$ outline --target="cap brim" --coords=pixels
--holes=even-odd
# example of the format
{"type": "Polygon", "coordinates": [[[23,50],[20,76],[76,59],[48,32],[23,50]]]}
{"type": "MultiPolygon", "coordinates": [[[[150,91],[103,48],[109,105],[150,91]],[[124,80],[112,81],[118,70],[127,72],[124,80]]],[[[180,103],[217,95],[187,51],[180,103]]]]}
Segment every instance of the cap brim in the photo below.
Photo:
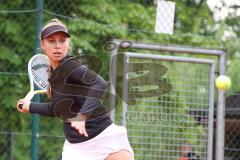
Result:
{"type": "Polygon", "coordinates": [[[51,26],[43,30],[41,34],[41,38],[45,38],[57,32],[61,32],[65,33],[67,37],[70,37],[70,35],[65,27],[58,25],[53,25],[55,26],[51,26]]]}
{"type": "Polygon", "coordinates": [[[51,35],[58,32],[62,32],[66,34],[67,37],[71,37],[69,34],[64,31],[60,30],[57,30],[50,32],[47,34],[43,36],[42,37],[42,38],[46,38],[51,35]]]}

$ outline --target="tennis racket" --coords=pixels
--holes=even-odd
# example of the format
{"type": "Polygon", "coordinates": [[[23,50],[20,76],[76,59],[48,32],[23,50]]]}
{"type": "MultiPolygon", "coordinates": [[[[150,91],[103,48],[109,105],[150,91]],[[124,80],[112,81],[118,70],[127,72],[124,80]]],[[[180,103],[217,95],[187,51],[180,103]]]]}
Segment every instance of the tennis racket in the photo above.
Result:
{"type": "MultiPolygon", "coordinates": [[[[29,60],[28,65],[28,71],[30,86],[30,90],[24,99],[31,101],[32,98],[37,94],[45,94],[47,91],[47,86],[48,74],[47,72],[50,65],[49,66],[49,62],[47,56],[42,54],[36,54],[29,60]],[[38,90],[33,90],[35,89],[34,84],[40,89],[38,90]]],[[[19,104],[18,108],[22,109],[23,105],[24,104],[19,104]]]]}

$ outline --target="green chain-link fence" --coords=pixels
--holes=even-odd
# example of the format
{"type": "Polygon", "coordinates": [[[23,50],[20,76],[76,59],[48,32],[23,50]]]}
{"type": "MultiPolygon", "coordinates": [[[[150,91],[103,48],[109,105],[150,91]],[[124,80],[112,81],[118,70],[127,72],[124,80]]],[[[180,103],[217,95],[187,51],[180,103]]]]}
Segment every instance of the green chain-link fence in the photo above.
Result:
{"type": "Polygon", "coordinates": [[[228,5],[226,0],[226,3],[217,4],[214,10],[207,5],[207,1],[203,0],[196,1],[188,0],[184,1],[180,0],[172,0],[176,5],[174,28],[174,35],[158,34],[154,32],[156,13],[156,2],[152,0],[71,0],[49,0],[23,1],[25,0],[12,1],[0,0],[0,90],[0,153],[0,160],[25,159],[55,160],[60,158],[64,139],[62,128],[62,121],[46,117],[39,117],[39,125],[38,122],[38,117],[17,112],[15,106],[18,99],[23,97],[29,91],[29,85],[27,71],[27,63],[31,56],[38,52],[38,38],[37,34],[40,26],[52,18],[58,18],[66,23],[72,35],[71,39],[72,51],[72,55],[80,55],[89,54],[94,55],[102,60],[104,64],[100,74],[106,79],[108,79],[109,73],[109,40],[113,37],[135,41],[166,44],[181,45],[185,45],[194,47],[215,48],[226,49],[228,54],[228,74],[232,80],[232,88],[227,93],[225,139],[225,160],[235,160],[240,159],[240,136],[239,132],[240,126],[240,107],[238,104],[240,85],[237,83],[239,78],[239,41],[238,37],[240,32],[239,23],[237,19],[239,10],[239,4],[228,5]],[[220,10],[225,8],[229,9],[230,15],[222,19],[215,18],[223,16],[220,10]]]}

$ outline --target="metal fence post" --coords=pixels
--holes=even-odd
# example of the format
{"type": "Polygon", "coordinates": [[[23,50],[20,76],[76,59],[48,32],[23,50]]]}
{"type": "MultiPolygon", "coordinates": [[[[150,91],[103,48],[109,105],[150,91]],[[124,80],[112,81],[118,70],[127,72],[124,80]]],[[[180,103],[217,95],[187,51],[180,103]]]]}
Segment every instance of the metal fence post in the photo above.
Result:
{"type": "MultiPolygon", "coordinates": [[[[216,135],[216,160],[224,160],[224,142],[225,124],[225,96],[224,91],[219,90],[218,93],[218,97],[217,114],[217,118],[216,135]]],[[[226,54],[222,54],[219,58],[219,74],[221,75],[225,75],[226,73],[226,54]]]]}
{"type": "MultiPolygon", "coordinates": [[[[39,130],[39,116],[37,114],[33,114],[32,117],[32,136],[31,153],[31,159],[34,160],[38,160],[38,148],[39,130]]],[[[42,17],[43,4],[43,0],[37,0],[35,1],[36,5],[36,10],[37,8],[36,15],[36,19],[35,23],[36,27],[35,34],[35,48],[37,54],[38,49],[40,46],[39,37],[41,29],[42,17]]],[[[39,97],[38,96],[35,100],[35,101],[39,101],[39,97]]]]}
{"type": "MultiPolygon", "coordinates": [[[[117,84],[116,79],[116,75],[117,69],[116,71],[117,65],[117,47],[116,47],[112,49],[111,50],[110,67],[110,78],[109,76],[110,82],[110,91],[113,95],[117,96],[116,89],[116,85],[117,87],[116,82],[117,84]]],[[[115,121],[115,115],[116,101],[116,97],[110,96],[111,97],[110,102],[112,108],[113,108],[111,112],[110,111],[110,116],[113,122],[115,121]]],[[[114,41],[113,43],[112,41],[113,45],[115,45],[114,41]]]]}
{"type": "Polygon", "coordinates": [[[11,130],[9,132],[8,130],[7,137],[7,145],[9,148],[9,150],[7,150],[7,160],[13,160],[13,152],[12,154],[13,146],[13,134],[11,130]]]}

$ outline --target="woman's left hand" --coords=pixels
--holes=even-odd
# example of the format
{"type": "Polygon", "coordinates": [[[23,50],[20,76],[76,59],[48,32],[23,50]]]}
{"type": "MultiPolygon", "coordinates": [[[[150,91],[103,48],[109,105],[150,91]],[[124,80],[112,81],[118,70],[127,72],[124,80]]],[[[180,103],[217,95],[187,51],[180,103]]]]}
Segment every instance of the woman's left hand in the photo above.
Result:
{"type": "Polygon", "coordinates": [[[86,116],[82,115],[81,113],[80,117],[81,116],[80,118],[78,118],[79,116],[76,117],[70,120],[71,126],[76,129],[79,133],[81,135],[85,135],[83,136],[88,137],[88,134],[87,134],[85,125],[86,121],[86,116]],[[83,116],[85,117],[83,118],[82,116],[83,116]]]}

